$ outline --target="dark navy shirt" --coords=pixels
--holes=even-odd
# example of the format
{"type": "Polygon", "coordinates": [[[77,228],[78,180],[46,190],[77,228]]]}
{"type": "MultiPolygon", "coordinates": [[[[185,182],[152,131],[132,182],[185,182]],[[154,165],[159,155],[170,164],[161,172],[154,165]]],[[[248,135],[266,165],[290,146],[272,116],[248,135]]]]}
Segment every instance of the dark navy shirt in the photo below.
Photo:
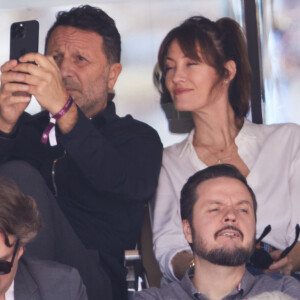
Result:
{"type": "Polygon", "coordinates": [[[108,102],[108,107],[90,120],[79,110],[78,121],[72,130],[66,134],[60,134],[57,126],[56,130],[58,145],[51,148],[49,144],[45,145],[40,142],[42,133],[49,121],[49,114],[45,111],[32,116],[26,113],[22,115],[14,132],[8,136],[4,134],[0,137],[0,162],[18,159],[25,160],[38,169],[55,195],[60,206],[75,231],[87,248],[97,249],[103,266],[110,277],[116,279],[125,280],[126,271],[123,264],[124,249],[134,249],[140,232],[146,203],[153,197],[156,189],[161,164],[162,152],[162,144],[156,131],[149,126],[128,116],[122,117],[117,116],[113,102],[108,102]]]}

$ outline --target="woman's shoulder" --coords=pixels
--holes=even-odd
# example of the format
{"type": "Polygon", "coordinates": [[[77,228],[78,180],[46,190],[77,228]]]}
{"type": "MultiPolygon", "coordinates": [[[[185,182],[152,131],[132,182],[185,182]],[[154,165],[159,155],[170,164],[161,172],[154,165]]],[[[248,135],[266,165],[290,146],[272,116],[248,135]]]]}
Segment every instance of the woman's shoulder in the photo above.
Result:
{"type": "Polygon", "coordinates": [[[164,148],[164,155],[180,155],[185,151],[189,144],[191,144],[193,139],[194,133],[194,129],[192,129],[190,133],[181,141],[171,145],[164,148]]]}
{"type": "Polygon", "coordinates": [[[300,126],[297,124],[293,123],[289,123],[267,124],[257,124],[253,123],[246,119],[243,127],[241,131],[245,134],[256,136],[260,136],[265,137],[271,135],[279,137],[292,135],[292,136],[296,135],[300,135],[300,126]]]}
{"type": "Polygon", "coordinates": [[[183,149],[187,142],[187,138],[185,138],[181,141],[171,145],[164,148],[164,152],[165,154],[178,153],[183,150],[183,149]]]}
{"type": "Polygon", "coordinates": [[[186,160],[188,156],[189,158],[190,147],[189,136],[186,137],[181,141],[167,147],[163,149],[163,165],[171,163],[174,164],[179,164],[183,161],[181,160],[186,160]]]}

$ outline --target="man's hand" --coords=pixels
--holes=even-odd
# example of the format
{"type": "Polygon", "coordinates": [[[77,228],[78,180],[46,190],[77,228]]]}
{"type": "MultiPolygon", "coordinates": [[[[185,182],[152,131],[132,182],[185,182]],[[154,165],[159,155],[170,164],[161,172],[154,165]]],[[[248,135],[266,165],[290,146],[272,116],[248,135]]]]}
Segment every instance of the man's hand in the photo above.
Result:
{"type": "MultiPolygon", "coordinates": [[[[68,100],[68,94],[64,86],[61,73],[53,57],[44,55],[37,53],[29,53],[19,59],[20,63],[14,67],[14,71],[23,72],[24,81],[28,86],[28,92],[34,96],[42,107],[54,115],[62,109],[68,100]],[[34,62],[36,64],[28,63],[30,62],[34,62]]],[[[66,114],[58,120],[58,125],[63,133],[69,132],[74,126],[77,121],[78,114],[76,106],[74,102],[66,114]]]]}
{"type": "Polygon", "coordinates": [[[299,241],[287,256],[281,259],[280,260],[280,256],[283,251],[281,250],[276,250],[269,253],[274,261],[274,263],[270,265],[269,269],[264,272],[265,273],[279,273],[287,275],[289,275],[293,272],[300,271],[300,242],[299,241]]]}
{"type": "Polygon", "coordinates": [[[14,72],[15,68],[18,64],[16,60],[12,60],[7,62],[1,66],[1,77],[0,100],[0,129],[2,132],[9,133],[12,131],[20,116],[24,111],[28,105],[30,101],[31,97],[29,91],[29,87],[25,84],[21,83],[25,81],[25,74],[14,72]]]}
{"type": "Polygon", "coordinates": [[[25,78],[24,82],[28,85],[28,92],[34,96],[42,107],[53,114],[57,114],[65,104],[67,100],[67,92],[64,86],[62,78],[60,71],[52,57],[43,55],[38,53],[29,53],[20,58],[19,61],[20,62],[14,69],[14,71],[23,72],[25,78]],[[34,62],[36,64],[28,63],[30,62],[34,62]]]}

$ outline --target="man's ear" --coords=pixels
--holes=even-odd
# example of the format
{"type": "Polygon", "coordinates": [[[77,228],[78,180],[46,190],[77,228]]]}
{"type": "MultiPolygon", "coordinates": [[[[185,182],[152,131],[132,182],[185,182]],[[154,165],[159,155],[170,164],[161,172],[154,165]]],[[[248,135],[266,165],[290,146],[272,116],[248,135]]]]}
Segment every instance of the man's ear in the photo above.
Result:
{"type": "Polygon", "coordinates": [[[236,63],[232,60],[230,60],[226,62],[224,67],[225,67],[227,71],[226,74],[225,79],[229,81],[229,82],[233,80],[236,74],[236,63]]]}
{"type": "Polygon", "coordinates": [[[188,243],[192,244],[193,243],[192,238],[192,232],[191,227],[189,221],[185,219],[186,220],[182,220],[182,224],[185,237],[188,242],[188,243]]]}
{"type": "Polygon", "coordinates": [[[18,260],[21,258],[24,252],[24,246],[22,245],[20,245],[17,253],[16,256],[18,260]]]}
{"type": "Polygon", "coordinates": [[[108,88],[112,90],[122,69],[122,65],[119,63],[114,63],[110,65],[109,69],[108,84],[108,88]]]}

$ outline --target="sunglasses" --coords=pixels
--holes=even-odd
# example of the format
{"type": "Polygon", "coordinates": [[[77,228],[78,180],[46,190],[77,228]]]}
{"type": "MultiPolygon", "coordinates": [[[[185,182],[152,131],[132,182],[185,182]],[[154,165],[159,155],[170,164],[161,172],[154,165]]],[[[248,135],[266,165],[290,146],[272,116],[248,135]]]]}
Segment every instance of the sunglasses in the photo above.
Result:
{"type": "MultiPolygon", "coordinates": [[[[268,269],[269,267],[273,262],[273,260],[268,252],[263,248],[256,248],[251,257],[250,258],[248,265],[255,268],[260,269],[268,269]]],[[[293,243],[284,250],[281,254],[279,259],[281,259],[288,255],[289,252],[291,251],[298,241],[300,230],[299,224],[297,224],[295,228],[295,239],[293,243]]],[[[256,244],[259,244],[262,240],[271,230],[271,225],[268,225],[264,230],[260,237],[256,240],[256,244]]]]}
{"type": "Polygon", "coordinates": [[[12,258],[11,262],[9,262],[5,260],[0,260],[0,275],[2,275],[10,273],[12,268],[13,264],[17,251],[19,247],[20,240],[18,239],[15,244],[12,258]]]}

